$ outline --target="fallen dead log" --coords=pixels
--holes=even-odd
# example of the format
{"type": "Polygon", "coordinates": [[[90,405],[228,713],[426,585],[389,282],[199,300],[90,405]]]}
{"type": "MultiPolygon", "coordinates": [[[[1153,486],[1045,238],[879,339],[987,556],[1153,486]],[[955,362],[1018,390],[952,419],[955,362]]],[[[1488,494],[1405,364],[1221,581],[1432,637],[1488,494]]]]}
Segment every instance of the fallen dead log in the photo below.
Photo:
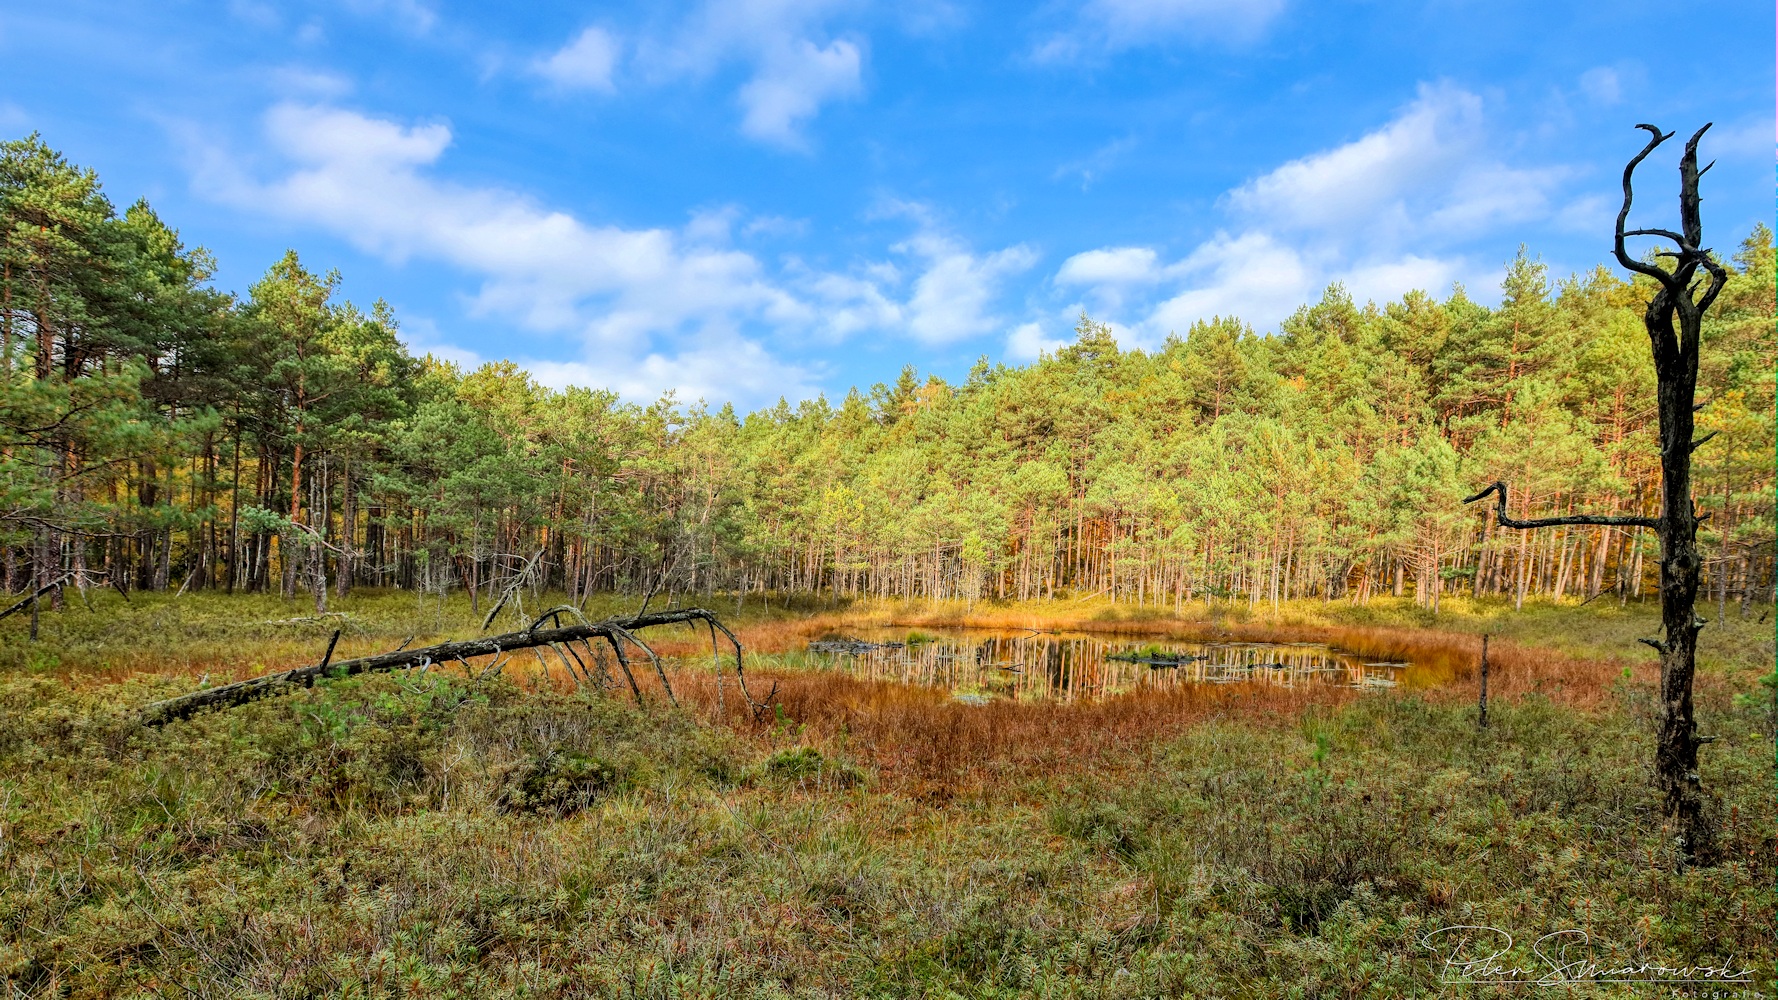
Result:
{"type": "Polygon", "coordinates": [[[413,649],[403,649],[368,657],[331,662],[332,642],[325,657],[315,664],[203,690],[148,705],[142,710],[141,723],[153,727],[190,717],[204,710],[232,708],[265,697],[312,685],[319,679],[394,671],[485,656],[498,656],[515,650],[562,645],[599,638],[611,643],[638,702],[643,698],[620,647],[626,641],[643,649],[652,661],[670,698],[671,691],[657,656],[634,636],[638,630],[666,625],[705,622],[710,629],[713,653],[718,653],[716,632],[725,634],[733,648],[737,678],[744,697],[757,714],[768,707],[749,694],[743,670],[742,647],[733,632],[708,610],[695,608],[643,613],[631,617],[545,628],[539,626],[558,621],[563,609],[547,611],[528,630],[413,649]]]}
{"type": "Polygon", "coordinates": [[[30,606],[44,594],[61,587],[72,578],[72,574],[65,574],[60,577],[29,594],[15,604],[0,612],[0,620],[30,606]]]}

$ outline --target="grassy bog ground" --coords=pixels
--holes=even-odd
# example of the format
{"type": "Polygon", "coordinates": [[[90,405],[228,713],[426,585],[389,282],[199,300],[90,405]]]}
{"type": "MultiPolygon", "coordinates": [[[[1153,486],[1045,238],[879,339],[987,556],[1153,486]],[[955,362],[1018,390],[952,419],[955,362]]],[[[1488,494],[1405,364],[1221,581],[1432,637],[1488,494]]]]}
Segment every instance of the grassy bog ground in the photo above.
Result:
{"type": "Polygon", "coordinates": [[[1653,656],[1632,641],[1656,628],[1652,607],[1450,605],[1436,619],[1407,605],[1289,605],[1271,612],[1197,605],[1169,615],[1094,604],[750,609],[741,620],[757,694],[775,688],[768,713],[743,712],[731,680],[720,703],[708,648],[683,629],[648,636],[675,659],[676,710],[652,687],[645,707],[515,664],[497,677],[442,670],[339,681],[152,731],[133,724],[131,711],[162,696],[312,661],[337,627],[340,658],[477,630],[467,603],[391,593],[348,598],[324,621],[278,599],[98,595],[42,617],[39,643],[26,642],[23,615],[0,623],[0,975],[14,996],[313,997],[404,996],[1180,996],[1655,995],[1653,986],[1452,986],[1425,936],[1456,924],[1502,928],[1516,941],[1499,962],[1547,971],[1530,943],[1548,931],[1581,930],[1597,963],[1751,966],[1758,990],[1774,995],[1772,628],[1749,618],[1710,626],[1698,692],[1707,785],[1721,795],[1721,864],[1676,875],[1652,780],[1653,656]],[[1310,693],[1223,686],[1073,705],[959,704],[943,693],[800,669],[805,639],[857,621],[941,625],[964,622],[1330,640],[1362,652],[1438,663],[1449,684],[1423,691],[1310,693]],[[1482,631],[1494,634],[1491,728],[1475,727],[1473,663],[1482,631]]]}

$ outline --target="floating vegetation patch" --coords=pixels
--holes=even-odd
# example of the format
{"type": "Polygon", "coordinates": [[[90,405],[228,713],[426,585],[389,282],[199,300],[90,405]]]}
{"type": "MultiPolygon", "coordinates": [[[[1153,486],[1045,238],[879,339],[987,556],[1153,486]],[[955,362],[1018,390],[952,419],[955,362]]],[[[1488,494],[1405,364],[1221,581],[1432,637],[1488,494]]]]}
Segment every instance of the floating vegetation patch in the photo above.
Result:
{"type": "Polygon", "coordinates": [[[809,643],[808,650],[815,653],[854,655],[882,650],[900,649],[909,644],[904,642],[871,642],[849,637],[827,637],[809,643]]]}

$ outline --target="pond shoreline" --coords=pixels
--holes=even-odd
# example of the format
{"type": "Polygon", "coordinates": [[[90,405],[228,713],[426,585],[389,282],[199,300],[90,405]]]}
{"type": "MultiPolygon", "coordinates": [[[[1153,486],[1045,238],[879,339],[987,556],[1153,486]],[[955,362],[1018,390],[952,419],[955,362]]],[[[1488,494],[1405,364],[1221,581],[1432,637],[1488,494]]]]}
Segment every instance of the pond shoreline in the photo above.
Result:
{"type": "MultiPolygon", "coordinates": [[[[797,651],[826,632],[875,628],[950,629],[970,631],[1020,630],[1034,634],[1072,633],[1149,640],[1285,644],[1303,642],[1326,644],[1371,661],[1407,661],[1423,665],[1442,679],[1440,684],[1413,689],[1412,695],[1435,700],[1469,701],[1480,662],[1482,632],[1491,622],[1479,615],[1447,614],[1434,626],[1404,621],[1354,623],[1336,618],[1365,609],[1342,606],[1286,609],[1285,614],[1240,620],[1121,613],[1116,607],[1096,603],[1084,605],[941,608],[922,612],[904,607],[860,606],[816,611],[748,623],[737,630],[750,651],[769,654],[797,651]],[[1325,612],[1331,617],[1312,619],[1310,610],[1325,612]]],[[[1574,631],[1537,629],[1520,641],[1510,635],[1510,626],[1519,624],[1519,616],[1507,616],[1500,623],[1507,636],[1494,632],[1489,647],[1491,695],[1504,698],[1533,694],[1576,707],[1599,708],[1613,701],[1613,691],[1624,682],[1644,684],[1656,681],[1657,664],[1630,641],[1622,642],[1621,653],[1594,656],[1587,646],[1562,650],[1552,642],[1574,631]]],[[[1539,608],[1540,618],[1582,619],[1573,609],[1539,608]]],[[[1395,609],[1404,615],[1415,609],[1395,609]]]]}

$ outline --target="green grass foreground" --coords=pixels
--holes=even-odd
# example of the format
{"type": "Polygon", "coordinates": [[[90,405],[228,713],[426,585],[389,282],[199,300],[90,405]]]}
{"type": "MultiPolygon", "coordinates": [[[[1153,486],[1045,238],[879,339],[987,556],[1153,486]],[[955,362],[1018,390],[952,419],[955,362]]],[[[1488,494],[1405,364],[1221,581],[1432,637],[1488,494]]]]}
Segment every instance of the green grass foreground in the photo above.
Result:
{"type": "MultiPolygon", "coordinates": [[[[1736,617],[1708,650],[1699,689],[1707,784],[1722,796],[1722,864],[1677,875],[1650,773],[1654,693],[1638,650],[1617,647],[1651,619],[1648,608],[1457,607],[1428,622],[1409,606],[1289,606],[1264,619],[1275,625],[1404,625],[1501,634],[1594,657],[1599,690],[1585,699],[1524,692],[1493,704],[1489,730],[1477,731],[1471,692],[1364,695],[1326,704],[1238,701],[1106,747],[1086,738],[1095,716],[1054,712],[1041,758],[995,746],[914,775],[884,762],[947,739],[980,708],[784,672],[786,710],[755,720],[711,709],[707,653],[686,656],[676,677],[683,709],[570,690],[519,670],[481,680],[445,671],[340,681],[154,731],[132,725],[129,710],[181,689],[312,660],[336,626],[344,655],[388,649],[406,637],[472,633],[468,604],[374,594],[338,602],[346,618],[310,622],[302,605],[268,598],[107,596],[43,615],[40,643],[25,642],[21,615],[0,623],[0,971],[10,996],[277,997],[1028,997],[1670,996],[1650,986],[1448,986],[1423,936],[1453,924],[1501,927],[1518,942],[1499,962],[1548,972],[1530,944],[1550,930],[1585,931],[1596,963],[1749,966],[1768,997],[1775,989],[1772,631],[1736,617]],[[819,698],[858,706],[844,723],[802,707],[819,698]],[[895,728],[861,723],[908,702],[895,728]]],[[[745,617],[756,647],[797,623],[788,611],[745,617]]],[[[1088,605],[1047,608],[1055,620],[1112,622],[1127,611],[1088,605]]],[[[1044,606],[977,608],[981,616],[1040,615],[1044,606]]],[[[876,607],[858,613],[906,619],[915,609],[876,607]]],[[[768,651],[753,661],[765,675],[786,659],[768,651]]]]}

